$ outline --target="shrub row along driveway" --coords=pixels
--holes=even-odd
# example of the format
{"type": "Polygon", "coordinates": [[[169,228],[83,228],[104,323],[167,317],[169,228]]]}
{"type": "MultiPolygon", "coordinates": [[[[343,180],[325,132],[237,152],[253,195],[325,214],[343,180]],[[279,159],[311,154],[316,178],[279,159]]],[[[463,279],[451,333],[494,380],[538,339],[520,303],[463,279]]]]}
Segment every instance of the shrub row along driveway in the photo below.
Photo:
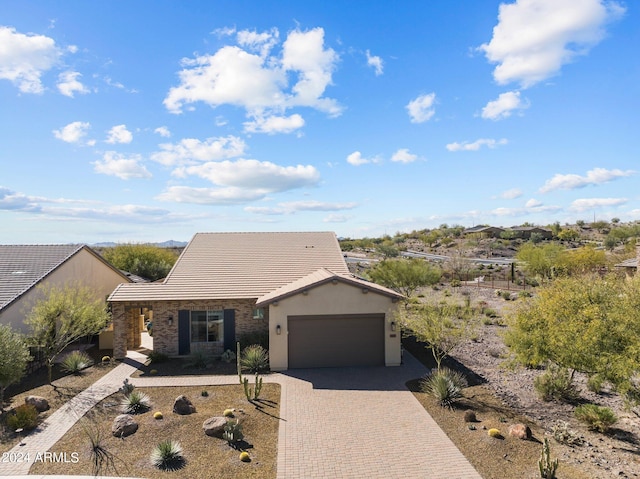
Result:
{"type": "MultiPolygon", "coordinates": [[[[479,475],[409,391],[405,387],[406,381],[425,375],[425,368],[409,354],[405,354],[405,363],[402,367],[347,368],[296,370],[266,376],[264,381],[281,383],[280,423],[278,444],[277,475],[279,479],[294,478],[312,479],[317,478],[380,478],[481,479],[479,475]]],[[[198,376],[135,378],[131,382],[138,387],[153,386],[197,386],[238,383],[235,376],[198,376]]],[[[46,428],[26,439],[31,447],[44,452],[56,442],[46,432],[68,430],[77,418],[78,409],[75,414],[52,415],[46,428]]],[[[105,396],[107,390],[116,390],[122,383],[123,375],[130,375],[134,368],[124,363],[101,380],[101,388],[90,387],[86,392],[93,392],[83,402],[83,409],[105,396]]],[[[0,464],[0,473],[23,474],[29,470],[27,464],[9,466],[0,464]]]]}

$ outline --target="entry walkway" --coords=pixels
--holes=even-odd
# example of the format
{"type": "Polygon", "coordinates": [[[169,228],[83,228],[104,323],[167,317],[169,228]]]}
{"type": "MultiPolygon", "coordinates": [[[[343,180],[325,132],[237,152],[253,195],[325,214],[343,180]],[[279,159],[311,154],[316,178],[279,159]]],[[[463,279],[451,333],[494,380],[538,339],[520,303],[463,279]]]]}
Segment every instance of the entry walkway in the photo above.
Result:
{"type": "MultiPolygon", "coordinates": [[[[277,479],[315,479],[378,478],[482,479],[480,476],[405,386],[406,381],[424,375],[425,368],[409,354],[405,354],[405,364],[399,367],[379,368],[350,368],[295,370],[264,376],[264,381],[281,384],[280,421],[278,441],[277,479]]],[[[23,446],[16,446],[11,452],[44,452],[53,446],[85,412],[102,399],[116,391],[146,357],[130,352],[127,362],[120,365],[48,418],[41,428],[25,438],[23,446]]],[[[237,376],[199,376],[132,378],[131,382],[137,387],[170,386],[197,386],[237,384],[237,376]]],[[[0,476],[27,474],[31,464],[0,464],[0,476]]]]}

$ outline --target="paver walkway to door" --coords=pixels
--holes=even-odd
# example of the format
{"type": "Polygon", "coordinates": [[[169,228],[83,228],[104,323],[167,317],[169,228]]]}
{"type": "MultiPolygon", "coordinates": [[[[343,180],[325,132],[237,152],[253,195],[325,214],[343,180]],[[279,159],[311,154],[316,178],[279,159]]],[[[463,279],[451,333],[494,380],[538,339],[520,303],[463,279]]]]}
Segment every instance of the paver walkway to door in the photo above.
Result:
{"type": "MultiPolygon", "coordinates": [[[[278,442],[277,479],[340,479],[344,478],[365,479],[421,478],[438,479],[482,479],[479,475],[405,386],[406,381],[422,376],[425,372],[424,366],[406,353],[404,366],[397,367],[296,370],[265,376],[265,381],[281,384],[280,421],[278,442]]],[[[134,352],[128,364],[122,364],[50,416],[39,430],[25,438],[23,446],[16,446],[12,451],[46,452],[87,410],[120,387],[124,378],[131,375],[141,357],[134,352]]],[[[138,387],[237,384],[237,376],[199,376],[132,378],[131,382],[138,387]]],[[[0,464],[0,476],[27,474],[31,464],[0,464]]]]}

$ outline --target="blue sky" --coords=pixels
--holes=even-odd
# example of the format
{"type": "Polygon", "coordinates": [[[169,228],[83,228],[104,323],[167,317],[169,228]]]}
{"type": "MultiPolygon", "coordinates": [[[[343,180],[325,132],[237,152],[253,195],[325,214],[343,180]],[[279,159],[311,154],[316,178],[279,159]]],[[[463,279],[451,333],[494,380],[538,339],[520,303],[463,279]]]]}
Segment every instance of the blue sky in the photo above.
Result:
{"type": "Polygon", "coordinates": [[[187,240],[198,231],[271,231],[334,230],[339,236],[364,237],[455,224],[470,226],[485,223],[504,226],[600,219],[640,220],[638,116],[640,109],[640,13],[635,2],[592,0],[479,0],[304,2],[194,1],[114,2],[4,0],[0,6],[0,243],[43,243],[187,240]]]}

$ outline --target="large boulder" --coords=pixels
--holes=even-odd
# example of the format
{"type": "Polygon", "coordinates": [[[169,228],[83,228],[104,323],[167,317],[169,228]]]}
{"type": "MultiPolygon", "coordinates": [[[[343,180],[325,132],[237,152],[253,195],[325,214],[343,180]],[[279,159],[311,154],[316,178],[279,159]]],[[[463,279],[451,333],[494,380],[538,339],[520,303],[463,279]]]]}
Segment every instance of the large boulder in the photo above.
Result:
{"type": "Polygon", "coordinates": [[[509,426],[508,432],[510,436],[515,437],[519,439],[524,440],[530,439],[532,434],[530,428],[524,424],[520,423],[509,426]]]}
{"type": "Polygon", "coordinates": [[[213,437],[222,438],[224,433],[225,426],[227,422],[227,418],[223,417],[212,417],[204,421],[203,426],[204,433],[209,436],[213,437]]]}
{"type": "Polygon", "coordinates": [[[138,428],[138,423],[134,420],[132,415],[126,414],[121,414],[115,418],[112,427],[112,432],[113,436],[118,437],[125,437],[130,435],[136,432],[138,428]]]}
{"type": "Polygon", "coordinates": [[[177,414],[184,415],[188,415],[196,412],[196,409],[192,402],[184,395],[180,395],[175,399],[173,407],[173,412],[177,414]]]}
{"type": "Polygon", "coordinates": [[[25,397],[25,404],[29,404],[35,407],[38,412],[42,412],[48,410],[50,406],[48,402],[44,397],[36,396],[30,396],[25,397]]]}

